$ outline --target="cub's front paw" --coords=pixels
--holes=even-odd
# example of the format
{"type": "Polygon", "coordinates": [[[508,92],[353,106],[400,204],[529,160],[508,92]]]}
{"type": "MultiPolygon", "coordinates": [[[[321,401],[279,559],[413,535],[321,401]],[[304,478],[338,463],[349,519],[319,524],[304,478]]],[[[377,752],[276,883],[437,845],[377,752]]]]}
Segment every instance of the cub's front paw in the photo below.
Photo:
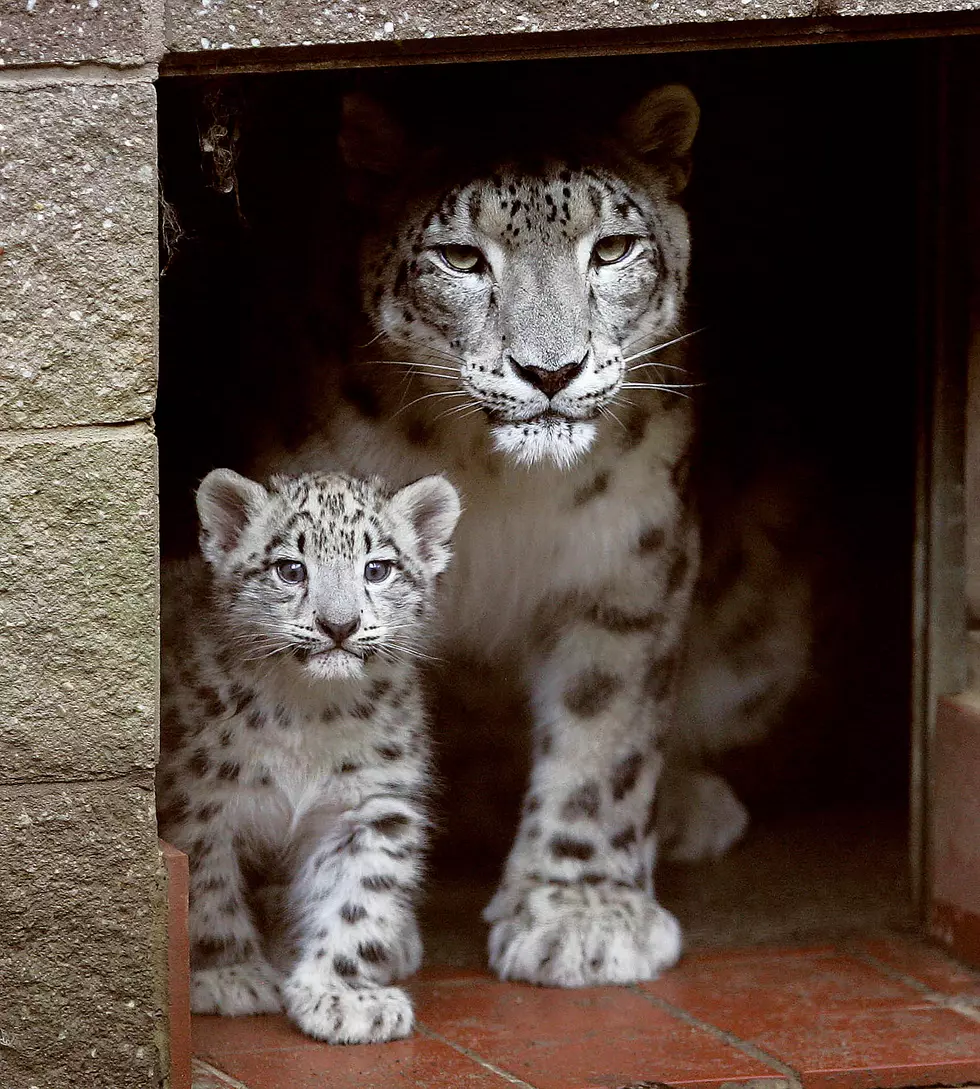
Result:
{"type": "Polygon", "coordinates": [[[251,962],[212,968],[195,970],[191,974],[190,989],[191,1008],[194,1013],[236,1016],[280,1012],[282,1007],[276,975],[270,966],[262,963],[251,962]]]}
{"type": "Polygon", "coordinates": [[[654,978],[677,961],[681,950],[681,930],[675,918],[642,891],[616,886],[564,886],[531,883],[515,896],[513,889],[501,889],[484,915],[492,923],[489,941],[490,964],[502,979],[517,979],[548,986],[573,987],[630,983],[654,978]]]}
{"type": "Polygon", "coordinates": [[[375,1043],[404,1038],[410,1034],[414,1020],[411,1002],[407,994],[401,989],[390,987],[356,989],[345,987],[315,989],[307,984],[285,984],[284,998],[288,1014],[301,1030],[314,1038],[335,1044],[375,1043]]]}

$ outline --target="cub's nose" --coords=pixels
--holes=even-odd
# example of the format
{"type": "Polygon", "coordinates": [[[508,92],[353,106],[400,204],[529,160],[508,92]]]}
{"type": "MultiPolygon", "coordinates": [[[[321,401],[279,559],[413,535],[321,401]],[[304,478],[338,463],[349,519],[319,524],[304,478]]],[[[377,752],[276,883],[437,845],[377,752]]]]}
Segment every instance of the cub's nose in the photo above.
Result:
{"type": "Polygon", "coordinates": [[[360,621],[359,616],[343,621],[337,621],[317,615],[315,623],[318,629],[325,635],[333,639],[338,647],[358,629],[360,621]]]}
{"type": "Polygon", "coordinates": [[[515,373],[522,379],[551,398],[571,383],[584,369],[587,354],[582,360],[566,364],[555,369],[532,366],[525,366],[517,362],[513,356],[508,357],[510,364],[515,373]]]}

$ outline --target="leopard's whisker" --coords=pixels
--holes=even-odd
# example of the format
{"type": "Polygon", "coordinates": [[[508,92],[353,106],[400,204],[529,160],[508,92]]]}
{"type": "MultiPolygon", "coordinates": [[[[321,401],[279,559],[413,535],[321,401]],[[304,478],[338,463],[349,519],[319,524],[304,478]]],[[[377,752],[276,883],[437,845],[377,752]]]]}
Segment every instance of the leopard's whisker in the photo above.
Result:
{"type": "Polygon", "coordinates": [[[457,397],[466,397],[470,396],[464,391],[460,390],[453,390],[451,391],[440,391],[423,395],[402,406],[393,413],[391,418],[393,418],[402,412],[425,400],[432,398],[457,397]]]}
{"type": "Polygon", "coordinates": [[[613,419],[625,432],[628,432],[626,425],[622,422],[609,405],[598,406],[599,413],[604,417],[613,419]]]}
{"type": "Polygon", "coordinates": [[[673,391],[685,389],[702,388],[705,384],[700,382],[696,383],[645,383],[630,382],[623,383],[621,388],[628,389],[652,389],[669,391],[673,391]]]}
{"type": "Polygon", "coordinates": [[[381,364],[405,368],[411,373],[427,374],[434,377],[442,377],[455,380],[458,376],[458,370],[429,362],[419,362],[383,359],[368,362],[381,365],[381,364]]]}
{"type": "Polygon", "coordinates": [[[624,356],[624,362],[630,363],[634,360],[663,350],[668,347],[686,340],[699,334],[704,331],[708,327],[702,327],[697,329],[628,356],[624,356]]]}
{"type": "Polygon", "coordinates": [[[375,343],[384,336],[384,332],[379,332],[367,341],[361,344],[356,345],[357,348],[365,348],[375,343]]]}
{"type": "Polygon", "coordinates": [[[410,349],[413,353],[417,351],[420,355],[431,356],[450,362],[458,366],[463,361],[460,357],[443,349],[437,348],[431,345],[420,345],[399,337],[389,335],[388,339],[391,344],[410,349]]]}
{"type": "Polygon", "coordinates": [[[669,369],[684,373],[688,373],[690,369],[681,366],[665,363],[661,361],[654,360],[649,362],[640,363],[626,369],[625,373],[628,374],[638,370],[651,368],[664,369],[669,369]]]}
{"type": "MultiPolygon", "coordinates": [[[[413,380],[418,377],[422,377],[454,384],[457,382],[457,376],[450,374],[445,374],[431,370],[426,366],[399,361],[395,365],[404,367],[403,385],[403,397],[408,390],[413,380]]],[[[378,363],[390,363],[393,361],[379,360],[378,363]]]]}
{"type": "Polygon", "coordinates": [[[455,406],[446,410],[435,417],[437,421],[449,416],[458,416],[462,419],[466,419],[472,414],[478,411],[482,411],[482,405],[474,401],[470,401],[464,404],[455,406]]]}

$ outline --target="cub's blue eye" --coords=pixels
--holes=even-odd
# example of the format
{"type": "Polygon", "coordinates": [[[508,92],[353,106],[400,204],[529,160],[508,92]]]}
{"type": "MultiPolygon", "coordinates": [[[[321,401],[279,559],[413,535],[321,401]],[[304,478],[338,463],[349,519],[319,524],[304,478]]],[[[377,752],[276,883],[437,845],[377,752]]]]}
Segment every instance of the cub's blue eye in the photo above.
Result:
{"type": "Polygon", "coordinates": [[[364,576],[366,581],[373,583],[379,583],[385,581],[390,575],[393,568],[393,561],[385,560],[373,560],[366,563],[364,570],[364,576]]]}
{"type": "Polygon", "coordinates": [[[283,582],[292,585],[297,585],[306,581],[307,577],[307,571],[305,566],[302,562],[290,560],[279,560],[275,565],[275,569],[278,576],[283,582]]]}

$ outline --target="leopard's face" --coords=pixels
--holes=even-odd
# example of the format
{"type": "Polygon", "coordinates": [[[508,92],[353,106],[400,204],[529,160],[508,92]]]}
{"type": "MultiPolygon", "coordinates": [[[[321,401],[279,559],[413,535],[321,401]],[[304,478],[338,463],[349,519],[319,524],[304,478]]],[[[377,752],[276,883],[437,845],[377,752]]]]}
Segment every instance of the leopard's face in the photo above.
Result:
{"type": "Polygon", "coordinates": [[[671,337],[681,316],[688,269],[689,237],[685,214],[673,198],[670,169],[650,168],[624,153],[575,167],[558,159],[530,170],[514,166],[435,189],[411,201],[387,239],[372,239],[366,266],[365,305],[392,358],[412,362],[434,395],[426,403],[432,415],[471,408],[483,410],[496,447],[518,463],[570,465],[592,445],[601,414],[621,398],[632,351],[671,337]]]}

